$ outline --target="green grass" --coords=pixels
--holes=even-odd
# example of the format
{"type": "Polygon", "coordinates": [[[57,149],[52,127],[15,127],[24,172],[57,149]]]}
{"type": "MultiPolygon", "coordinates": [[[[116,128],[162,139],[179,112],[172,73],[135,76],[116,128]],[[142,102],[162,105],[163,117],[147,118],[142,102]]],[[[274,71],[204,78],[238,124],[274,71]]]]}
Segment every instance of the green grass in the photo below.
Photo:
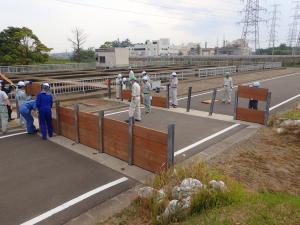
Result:
{"type": "Polygon", "coordinates": [[[295,109],[291,111],[289,111],[283,114],[283,117],[289,119],[295,120],[299,120],[300,118],[300,111],[299,109],[295,109]]]}
{"type": "Polygon", "coordinates": [[[63,59],[59,58],[49,57],[47,61],[48,62],[43,63],[46,64],[62,64],[75,63],[69,59],[63,59]]]}

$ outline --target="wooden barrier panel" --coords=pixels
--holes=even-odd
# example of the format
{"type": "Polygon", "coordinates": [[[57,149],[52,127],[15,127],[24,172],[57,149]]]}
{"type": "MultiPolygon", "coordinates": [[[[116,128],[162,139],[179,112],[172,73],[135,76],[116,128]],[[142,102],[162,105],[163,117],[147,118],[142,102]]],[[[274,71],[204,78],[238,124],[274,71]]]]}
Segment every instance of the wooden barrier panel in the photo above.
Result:
{"type": "Polygon", "coordinates": [[[267,99],[268,93],[268,89],[263,88],[259,88],[244,86],[239,86],[238,89],[238,97],[240,98],[253,99],[261,101],[266,101],[267,99]]]}
{"type": "Polygon", "coordinates": [[[26,85],[25,89],[27,94],[27,95],[36,96],[41,90],[41,84],[39,83],[33,83],[26,85]]]}
{"type": "Polygon", "coordinates": [[[76,137],[75,125],[74,116],[74,112],[73,110],[68,108],[60,107],[60,123],[61,135],[75,141],[76,137]]]}
{"type": "Polygon", "coordinates": [[[54,133],[58,134],[57,133],[57,120],[54,118],[52,118],[52,124],[54,133]]]}
{"type": "Polygon", "coordinates": [[[128,160],[128,124],[124,122],[119,121],[107,118],[103,118],[103,136],[104,148],[104,152],[115,157],[127,162],[128,160]]]}
{"type": "Polygon", "coordinates": [[[126,100],[130,100],[131,98],[131,91],[129,90],[123,90],[123,99],[126,100]]]}
{"type": "Polygon", "coordinates": [[[152,96],[152,105],[158,107],[167,108],[167,98],[163,97],[156,96],[152,96]]]}
{"type": "Polygon", "coordinates": [[[82,112],[79,112],[78,116],[79,134],[79,140],[81,144],[88,146],[95,149],[99,149],[99,133],[98,116],[96,115],[91,114],[82,112]]]}
{"type": "Polygon", "coordinates": [[[236,119],[239,120],[250,122],[258,123],[260,124],[264,124],[265,122],[265,111],[256,110],[252,109],[242,108],[237,108],[237,114],[236,119]]]}
{"type": "Polygon", "coordinates": [[[146,128],[140,126],[134,125],[133,130],[133,164],[149,171],[154,172],[158,172],[162,170],[167,168],[167,151],[168,135],[165,133],[146,128]]]}

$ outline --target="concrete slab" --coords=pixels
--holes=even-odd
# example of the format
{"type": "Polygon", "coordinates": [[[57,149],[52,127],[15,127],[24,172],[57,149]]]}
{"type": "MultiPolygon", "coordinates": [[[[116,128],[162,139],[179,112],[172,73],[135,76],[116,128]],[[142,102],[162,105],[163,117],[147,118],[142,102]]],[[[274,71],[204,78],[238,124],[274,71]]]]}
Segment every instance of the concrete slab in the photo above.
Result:
{"type": "MultiPolygon", "coordinates": [[[[294,74],[290,75],[263,80],[261,82],[263,88],[269,88],[272,93],[271,108],[271,113],[274,113],[278,109],[284,106],[279,104],[295,96],[300,100],[300,90],[299,86],[300,80],[300,74],[294,74]]],[[[211,91],[197,94],[193,95],[191,103],[191,109],[209,112],[210,106],[211,105],[202,103],[202,101],[206,100],[211,99],[212,93],[211,91]]],[[[234,104],[233,104],[235,96],[234,91],[232,94],[232,104],[224,104],[220,102],[215,103],[215,113],[219,114],[230,115],[232,116],[234,113],[234,104]]],[[[187,103],[187,97],[183,97],[179,99],[179,106],[185,108],[187,103]]],[[[247,107],[248,101],[246,100],[240,100],[239,105],[243,107],[247,107]]],[[[219,89],[217,95],[217,99],[222,100],[223,90],[219,89]]],[[[260,102],[259,106],[262,110],[265,106],[265,104],[261,103],[260,102]]],[[[293,98],[292,100],[286,103],[287,104],[292,103],[293,98]]]]}
{"type": "Polygon", "coordinates": [[[43,224],[62,224],[105,201],[132,187],[137,182],[117,172],[49,141],[42,141],[39,136],[33,136],[25,134],[1,139],[0,164],[0,224],[10,225],[17,224],[21,224],[34,218],[38,221],[41,219],[43,224]],[[57,212],[52,215],[53,211],[57,212]]]}

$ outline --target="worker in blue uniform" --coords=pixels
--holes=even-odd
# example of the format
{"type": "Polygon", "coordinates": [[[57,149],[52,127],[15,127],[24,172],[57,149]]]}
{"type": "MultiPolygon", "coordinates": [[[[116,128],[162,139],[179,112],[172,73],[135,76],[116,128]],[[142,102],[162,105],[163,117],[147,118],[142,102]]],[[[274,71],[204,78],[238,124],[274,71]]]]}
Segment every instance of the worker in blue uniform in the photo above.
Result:
{"type": "Polygon", "coordinates": [[[52,111],[53,99],[52,95],[50,91],[50,86],[48,83],[44,83],[43,85],[42,83],[42,91],[37,95],[36,102],[36,106],[38,110],[39,114],[40,129],[42,134],[42,139],[45,140],[47,139],[47,130],[48,132],[48,136],[51,137],[53,136],[52,117],[52,111]]]}
{"type": "Polygon", "coordinates": [[[32,110],[36,110],[36,101],[34,100],[31,100],[27,101],[23,101],[23,102],[19,109],[20,109],[20,113],[26,121],[26,126],[28,135],[29,134],[35,134],[37,131],[36,127],[34,125],[34,119],[32,115],[32,110]]]}

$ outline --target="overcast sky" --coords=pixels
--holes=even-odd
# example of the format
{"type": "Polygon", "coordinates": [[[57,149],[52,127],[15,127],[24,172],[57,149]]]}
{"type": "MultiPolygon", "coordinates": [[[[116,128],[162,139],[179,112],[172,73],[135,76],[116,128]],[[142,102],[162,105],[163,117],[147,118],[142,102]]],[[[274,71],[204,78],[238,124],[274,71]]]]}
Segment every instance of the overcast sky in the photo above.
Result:
{"type": "MultiPolygon", "coordinates": [[[[239,0],[119,0],[0,0],[0,31],[9,26],[25,26],[33,30],[44,44],[54,49],[52,52],[63,52],[72,48],[67,39],[72,36],[71,31],[74,27],[78,27],[82,29],[87,33],[88,37],[85,47],[99,47],[104,41],[129,38],[133,42],[143,42],[147,39],[153,40],[161,38],[171,38],[171,43],[178,44],[193,42],[200,42],[203,47],[206,40],[210,47],[214,47],[219,39],[220,46],[224,37],[230,41],[241,37],[242,26],[237,23],[243,18],[240,13],[245,3],[239,0]]],[[[278,33],[279,43],[286,42],[289,28],[288,24],[291,23],[292,7],[292,0],[261,0],[262,6],[270,12],[263,12],[261,16],[266,19],[270,17],[271,5],[275,3],[281,4],[279,8],[281,12],[280,17],[278,33]]],[[[268,38],[268,25],[263,23],[260,28],[261,38],[260,36],[261,46],[266,46],[268,38]]]]}

